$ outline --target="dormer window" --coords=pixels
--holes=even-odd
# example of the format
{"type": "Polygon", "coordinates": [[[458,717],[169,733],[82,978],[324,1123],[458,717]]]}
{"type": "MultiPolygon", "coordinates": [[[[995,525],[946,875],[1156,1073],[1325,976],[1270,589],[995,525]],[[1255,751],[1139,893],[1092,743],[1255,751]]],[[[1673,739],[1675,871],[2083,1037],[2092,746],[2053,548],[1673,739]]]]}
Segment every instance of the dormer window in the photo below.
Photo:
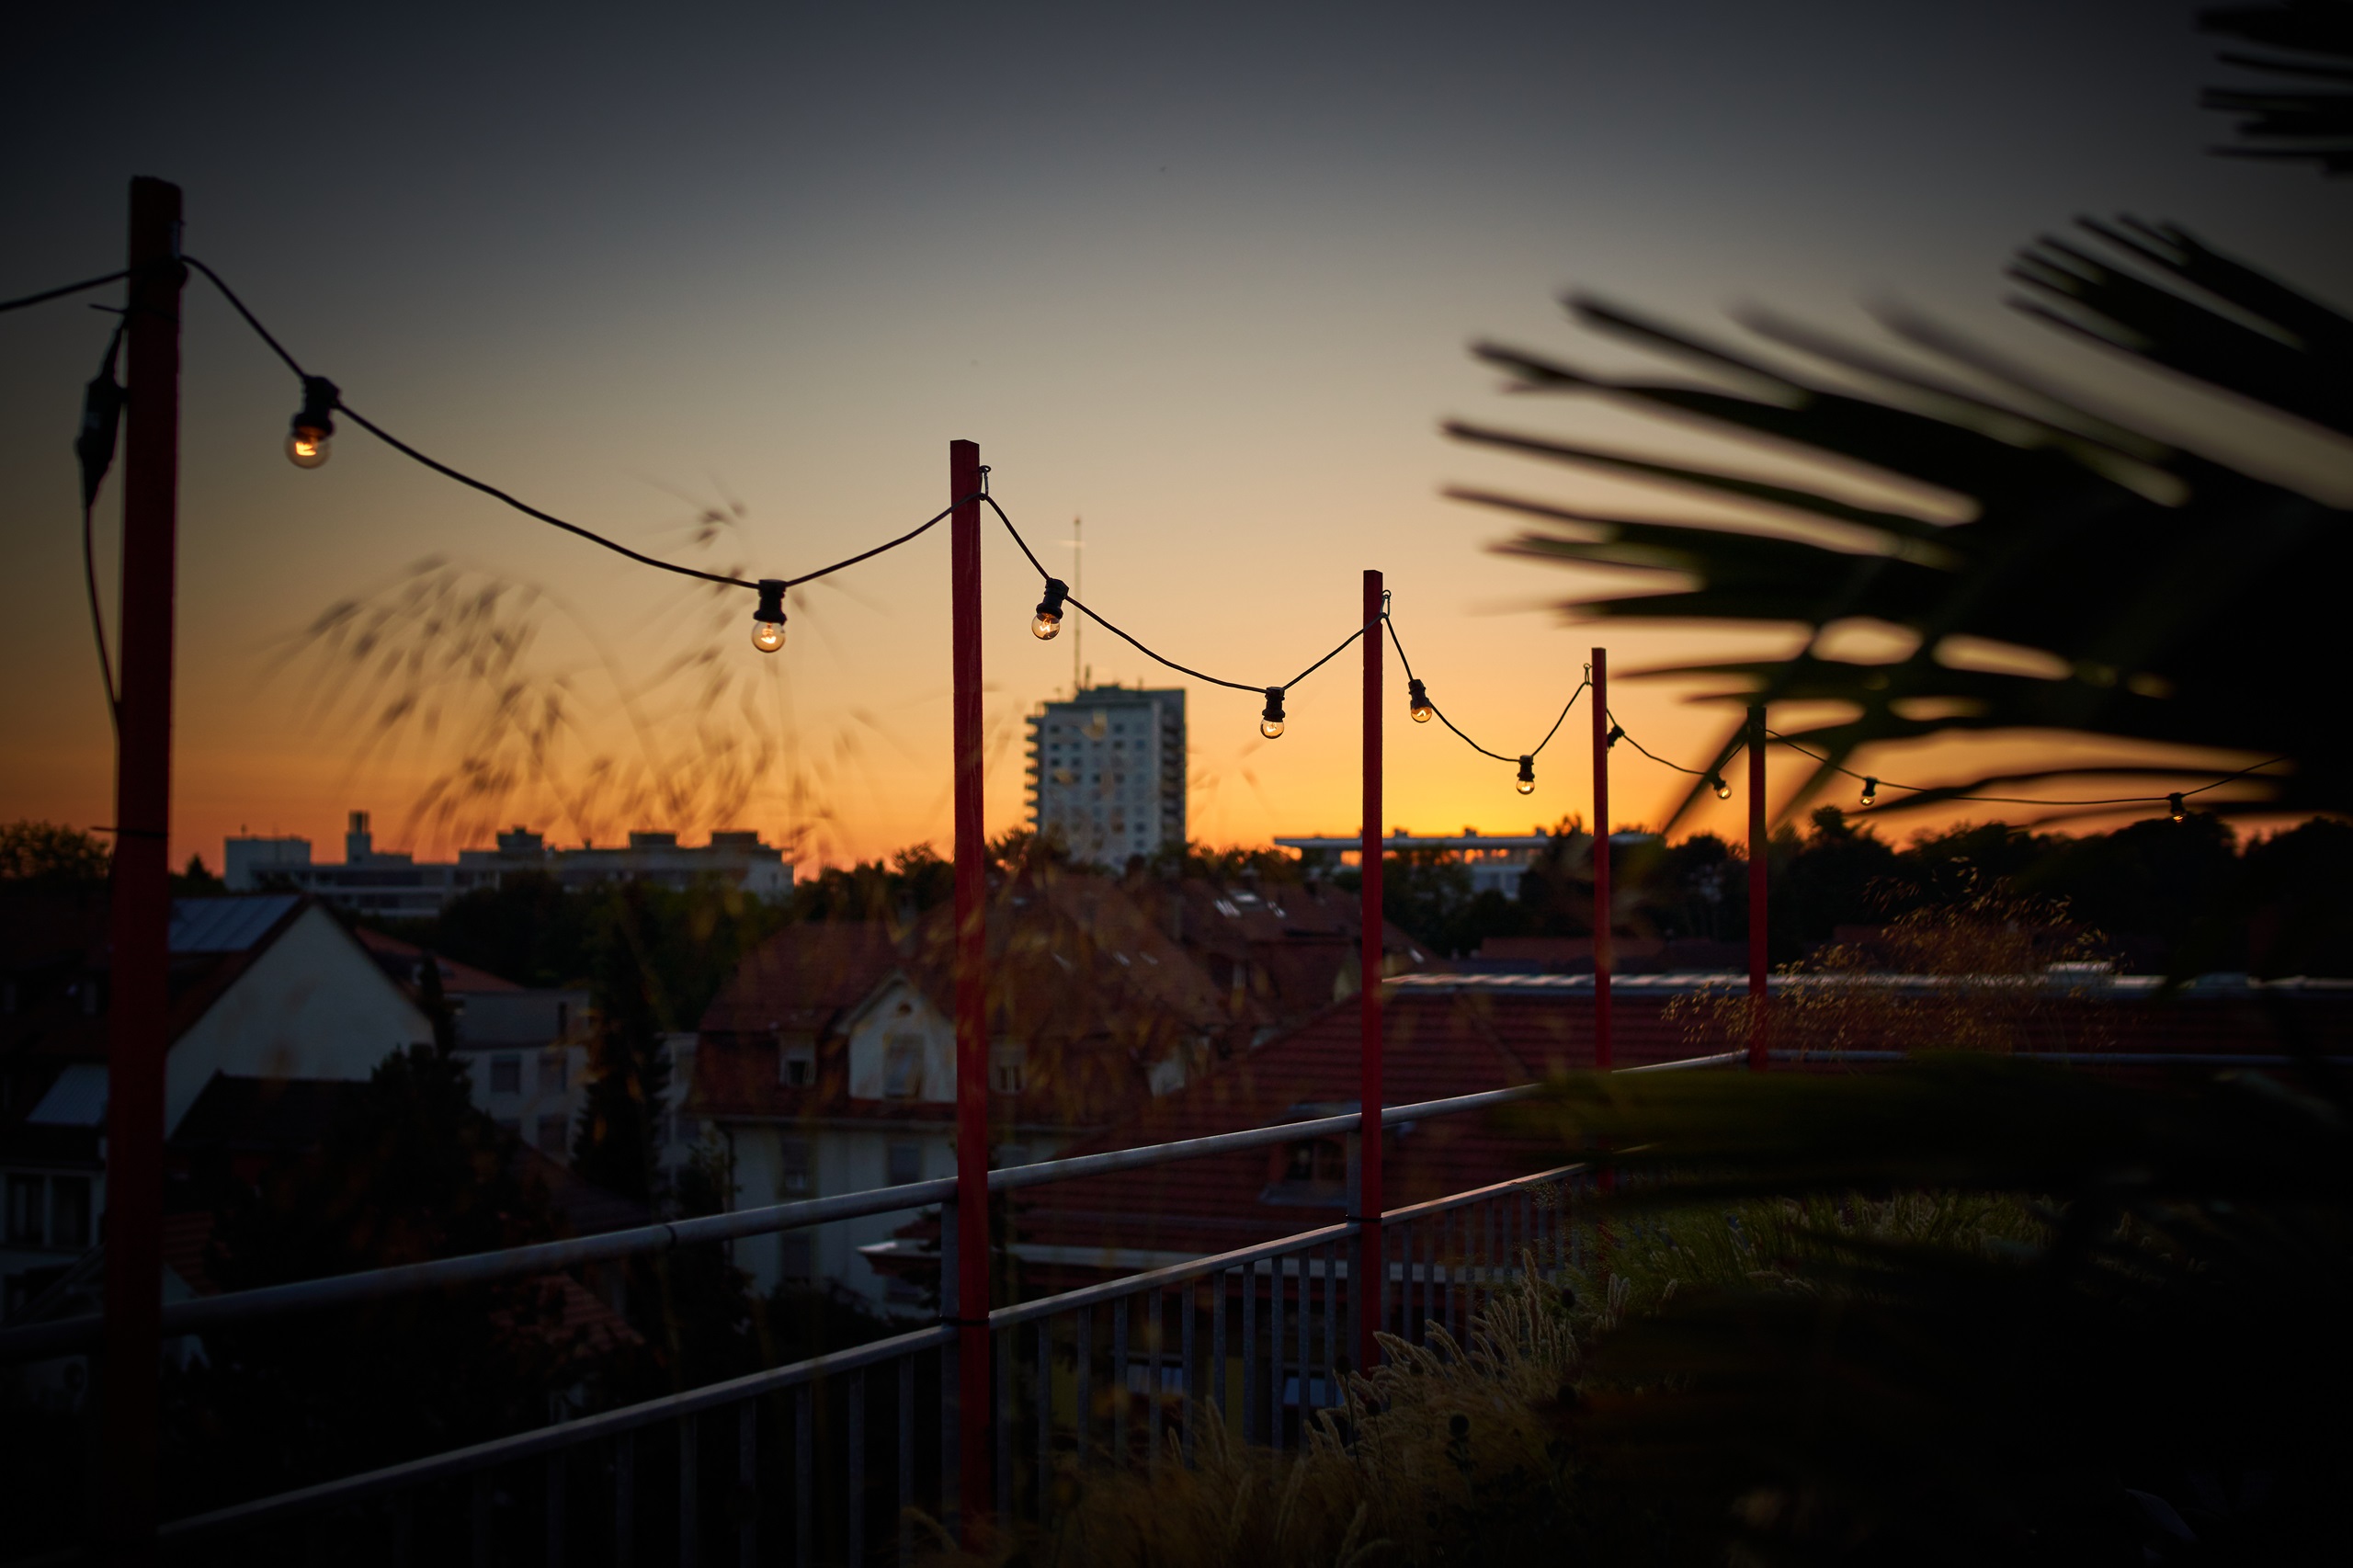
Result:
{"type": "Polygon", "coordinates": [[[780,1083],[787,1086],[806,1087],[813,1085],[815,1079],[815,1050],[813,1041],[791,1041],[782,1044],[780,1057],[780,1083]]]}
{"type": "Polygon", "coordinates": [[[923,1087],[925,1048],[921,1037],[914,1035],[893,1035],[885,1040],[883,1095],[888,1099],[913,1099],[920,1096],[923,1087]]]}
{"type": "Polygon", "coordinates": [[[1346,1203],[1347,1155],[1343,1141],[1332,1138],[1305,1139],[1277,1148],[1270,1162],[1269,1181],[1260,1199],[1266,1203],[1342,1206],[1346,1203]]]}

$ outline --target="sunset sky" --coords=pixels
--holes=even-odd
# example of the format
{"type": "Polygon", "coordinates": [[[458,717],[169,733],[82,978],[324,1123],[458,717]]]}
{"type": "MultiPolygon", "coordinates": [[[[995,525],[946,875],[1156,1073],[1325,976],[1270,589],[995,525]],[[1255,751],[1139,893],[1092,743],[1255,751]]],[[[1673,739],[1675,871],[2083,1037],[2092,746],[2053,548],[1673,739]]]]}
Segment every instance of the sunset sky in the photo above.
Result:
{"type": "MultiPolygon", "coordinates": [[[[1723,335],[1746,303],[1869,336],[1870,301],[1913,304],[2136,408],[2160,428],[2324,488],[2342,452],[2120,369],[2005,312],[2002,269],[2015,247],[2086,212],[2165,218],[2343,302],[2348,204],[2311,173],[2208,157],[2226,127],[2195,100],[2221,74],[2185,6],[2014,0],[1937,6],[1665,0],[1648,5],[557,7],[60,6],[17,22],[0,70],[0,298],[120,266],[127,178],[153,173],[186,188],[188,241],[349,403],[442,460],[644,551],[785,576],[899,533],[946,503],[948,441],[977,439],[1001,501],[1062,576],[1084,517],[1086,597],[1179,660],[1255,685],[1287,679],[1355,624],[1362,568],[1384,569],[1418,674],[1483,744],[1516,754],[1544,733],[1597,638],[1556,608],[1598,580],[1495,553],[1513,519],[1444,498],[1450,483],[1669,515],[1685,499],[1449,442],[1448,416],[1722,462],[1738,450],[1586,403],[1506,396],[1465,346],[1491,336],[1614,368],[1643,361],[1569,324],[1556,301],[1573,286],[1723,335]]],[[[450,484],[347,426],[324,469],[297,472],[279,452],[299,388],[208,288],[192,282],[186,314],[175,854],[218,863],[224,833],[302,833],[334,858],[347,808],[373,810],[381,845],[441,854],[504,822],[608,843],[631,827],[755,827],[812,865],[949,839],[946,531],[796,596],[789,647],[766,658],[749,645],[750,601],[646,572],[450,484]],[[382,605],[430,585],[444,610],[502,585],[483,619],[397,620],[389,645],[462,653],[460,625],[524,638],[505,684],[560,725],[536,763],[457,656],[406,714],[303,631],[339,601],[382,605]]],[[[1,817],[110,822],[112,753],[81,585],[72,435],[110,323],[76,301],[0,317],[1,817]]],[[[1222,844],[1357,828],[1357,694],[1349,659],[1292,693],[1289,734],[1262,743],[1253,698],[1188,683],[1194,835],[1222,844]]],[[[1590,808],[1576,721],[1541,761],[1534,797],[1437,728],[1408,725],[1395,673],[1387,815],[1416,832],[1517,831],[1590,808]]],[[[1027,634],[1037,579],[993,524],[987,546],[991,830],[1021,820],[1020,715],[1071,685],[1073,643],[1027,634]]],[[[1657,685],[1622,687],[1613,706],[1652,750],[1693,759],[1724,723],[1657,685]]],[[[1613,774],[1620,825],[1662,821],[1681,781],[1631,757],[1613,774]]],[[[1084,652],[1096,681],[1165,683],[1144,659],[1089,628],[1084,652]]],[[[1688,637],[1614,631],[1618,670],[1717,651],[1688,637]]],[[[1888,776],[1933,779],[2001,757],[1876,758],[1888,776]]],[[[99,506],[102,572],[110,585],[119,488],[99,506]]],[[[1737,833],[1736,802],[1686,824],[1737,833]]]]}

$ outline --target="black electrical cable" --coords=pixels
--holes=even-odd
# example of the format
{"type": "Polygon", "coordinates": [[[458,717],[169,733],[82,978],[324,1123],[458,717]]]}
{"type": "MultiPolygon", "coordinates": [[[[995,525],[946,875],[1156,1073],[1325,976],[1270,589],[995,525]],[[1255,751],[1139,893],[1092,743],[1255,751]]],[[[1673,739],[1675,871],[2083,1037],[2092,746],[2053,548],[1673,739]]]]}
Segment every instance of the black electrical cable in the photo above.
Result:
{"type": "MultiPolygon", "coordinates": [[[[1270,689],[1265,686],[1229,681],[1191,668],[1165,656],[1108,619],[1078,598],[1065,596],[1065,603],[1087,615],[1091,619],[1161,665],[1213,686],[1261,695],[1270,689]]],[[[1010,518],[994,498],[984,493],[979,497],[995,512],[1021,551],[1043,580],[1053,581],[1010,518]]],[[[1285,690],[1308,677],[1366,633],[1382,618],[1377,617],[1352,631],[1344,641],[1279,689],[1285,690]]]]}
{"type": "MultiPolygon", "coordinates": [[[[2215,778],[2200,786],[2165,794],[2093,799],[2061,800],[1954,794],[1942,798],[1971,802],[2030,805],[2083,806],[2154,804],[2168,801],[2176,795],[2186,796],[2205,792],[2291,758],[2278,756],[2215,778]]],[[[1918,794],[1941,793],[1934,787],[1915,786],[1861,773],[1839,764],[1769,729],[1767,735],[1776,742],[1846,777],[1873,782],[1881,787],[1918,794]]],[[[2117,769],[2125,773],[2138,769],[2117,769]]],[[[2146,771],[2169,771],[2153,768],[2146,771]]]]}
{"type": "MultiPolygon", "coordinates": [[[[1483,746],[1458,727],[1445,713],[1440,706],[1425,693],[1422,699],[1445,726],[1473,750],[1495,760],[1516,765],[1524,759],[1495,753],[1483,746]]],[[[1578,699],[1591,685],[1589,675],[1573,692],[1544,738],[1525,759],[1529,761],[1539,755],[1555,735],[1578,699]]],[[[1409,683],[1415,680],[1411,665],[1394,626],[1393,616],[1383,613],[1391,642],[1396,650],[1409,683]]]]}
{"type": "MultiPolygon", "coordinates": [[[[690,567],[642,553],[587,528],[536,508],[507,493],[423,453],[351,408],[337,394],[334,407],[390,447],[432,471],[499,501],[530,517],[573,534],[639,563],[702,581],[758,591],[759,582],[690,567]]],[[[184,260],[203,274],[271,350],[299,377],[309,381],[309,374],[210,267],[190,256],[184,260]]],[[[955,502],[907,533],[850,557],[812,572],[781,580],[787,588],[820,578],[912,541],[975,497],[968,496],[955,502]]]]}
{"type": "Polygon", "coordinates": [[[0,312],[17,310],[106,285],[131,276],[128,268],[6,301],[0,301],[0,312]]]}

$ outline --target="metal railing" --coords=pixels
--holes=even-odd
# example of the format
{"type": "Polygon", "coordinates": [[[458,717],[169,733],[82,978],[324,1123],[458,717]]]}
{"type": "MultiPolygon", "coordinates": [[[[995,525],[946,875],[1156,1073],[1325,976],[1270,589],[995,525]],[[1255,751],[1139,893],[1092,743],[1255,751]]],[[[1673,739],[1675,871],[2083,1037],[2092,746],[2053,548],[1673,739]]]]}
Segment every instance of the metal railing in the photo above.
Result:
{"type": "MultiPolygon", "coordinates": [[[[789,1527],[792,1562],[868,1562],[872,1543],[895,1539],[897,1562],[911,1562],[924,1517],[952,1531],[962,1502],[957,1471],[958,1331],[942,1324],[725,1381],[180,1519],[159,1531],[166,1550],[263,1533],[307,1554],[317,1520],[345,1515],[331,1556],[336,1561],[454,1559],[461,1546],[472,1562],[699,1562],[730,1535],[739,1562],[784,1554],[763,1544],[763,1528],[789,1527]],[[655,1512],[673,1515],[676,1533],[657,1528],[655,1512]]],[[[991,1311],[995,1510],[1003,1519],[1049,1520],[1060,1482],[1097,1466],[1189,1462],[1205,1422],[1220,1422],[1243,1441],[1280,1449],[1300,1441],[1314,1410],[1335,1404],[1365,1301],[1348,1264],[1364,1225],[1348,1221],[991,1311]]],[[[1526,1258],[1547,1278],[1575,1264],[1572,1206],[1582,1167],[1559,1167],[1383,1213],[1378,1325],[1414,1343],[1436,1322],[1460,1337],[1483,1302],[1522,1281],[1526,1258]]],[[[955,1182],[939,1180],[654,1225],[603,1235],[217,1296],[165,1308],[165,1335],[439,1288],[539,1277],[576,1264],[939,1206],[943,1290],[954,1278],[955,1182]]],[[[1350,1113],[990,1172],[991,1194],[1358,1131],[1350,1113]]],[[[97,1344],[98,1318],[0,1330],[0,1363],[72,1353],[97,1344]]],[[[1541,1092],[1533,1085],[1383,1109],[1384,1126],[1488,1110],[1541,1092]]],[[[1621,1069],[1631,1074],[1735,1065],[1745,1058],[1738,1051],[1621,1069]]]]}

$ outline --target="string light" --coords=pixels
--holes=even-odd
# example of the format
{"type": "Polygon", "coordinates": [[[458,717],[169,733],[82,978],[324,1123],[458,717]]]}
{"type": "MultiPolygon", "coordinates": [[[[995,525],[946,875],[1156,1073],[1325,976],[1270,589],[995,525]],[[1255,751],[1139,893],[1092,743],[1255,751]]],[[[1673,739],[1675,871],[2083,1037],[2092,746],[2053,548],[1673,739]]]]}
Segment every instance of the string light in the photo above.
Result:
{"type": "Polygon", "coordinates": [[[303,404],[291,420],[284,449],[289,459],[298,469],[316,469],[328,460],[335,427],[331,413],[338,402],[338,389],[324,377],[303,376],[303,404]]]}
{"type": "MultiPolygon", "coordinates": [[[[1048,574],[984,485],[901,536],[798,578],[750,581],[651,557],[549,513],[421,452],[344,404],[335,382],[308,373],[217,273],[198,257],[183,254],[175,262],[202,274],[302,384],[303,404],[290,422],[285,450],[296,467],[315,468],[328,460],[338,411],[406,457],[523,513],[645,565],[716,584],[757,589],[754,642],[763,653],[780,651],[785,640],[784,593],[791,585],[822,577],[909,543],[970,501],[990,505],[1045,583],[1045,593],[1033,619],[1033,635],[1049,641],[1058,632],[1065,601],[1092,616],[1095,612],[1069,597],[1066,585],[1048,574]]],[[[1893,788],[1958,801],[2029,805],[2123,805],[2153,801],[2158,797],[2121,797],[2095,800],[2045,800],[1961,794],[1896,783],[1893,788]]],[[[2164,797],[2172,821],[2186,822],[2188,798],[2291,760],[2280,756],[2164,797]]],[[[1720,774],[1688,768],[1649,752],[1610,717],[1605,748],[1628,739],[1644,756],[1681,773],[1703,778],[1722,801],[1731,800],[1731,788],[1720,774]]],[[[1503,762],[1512,760],[1480,746],[1437,710],[1407,663],[1411,717],[1418,723],[1436,716],[1474,750],[1503,762]]],[[[1405,659],[1384,595],[1382,610],[1301,674],[1305,679],[1377,625],[1383,625],[1405,659]]],[[[130,277],[125,270],[0,303],[0,311],[12,311],[130,277]]],[[[1177,665],[1106,620],[1103,625],[1158,663],[1210,684],[1245,691],[1253,687],[1177,665]]],[[[1835,771],[1862,779],[1861,803],[1874,804],[1880,779],[1859,775],[1769,730],[1768,735],[1835,771]]],[[[1267,687],[1260,731],[1269,740],[1284,732],[1283,686],[1267,687]]],[[[1518,792],[1533,792],[1533,752],[1518,757],[1518,792]]],[[[1536,752],[1552,739],[1591,679],[1587,678],[1571,697],[1536,752]]],[[[85,440],[94,443],[100,436],[86,407],[85,440]]],[[[95,487],[85,458],[85,490],[95,487]]]]}
{"type": "Polygon", "coordinates": [[[1034,636],[1041,641],[1051,640],[1058,634],[1063,617],[1063,603],[1068,592],[1067,585],[1058,579],[1050,577],[1045,581],[1043,597],[1037,608],[1031,629],[1034,636]]]}
{"type": "Polygon", "coordinates": [[[754,615],[755,626],[752,638],[755,647],[767,654],[780,651],[786,641],[786,613],[782,603],[788,583],[776,579],[762,579],[757,585],[758,603],[754,615]]]}

